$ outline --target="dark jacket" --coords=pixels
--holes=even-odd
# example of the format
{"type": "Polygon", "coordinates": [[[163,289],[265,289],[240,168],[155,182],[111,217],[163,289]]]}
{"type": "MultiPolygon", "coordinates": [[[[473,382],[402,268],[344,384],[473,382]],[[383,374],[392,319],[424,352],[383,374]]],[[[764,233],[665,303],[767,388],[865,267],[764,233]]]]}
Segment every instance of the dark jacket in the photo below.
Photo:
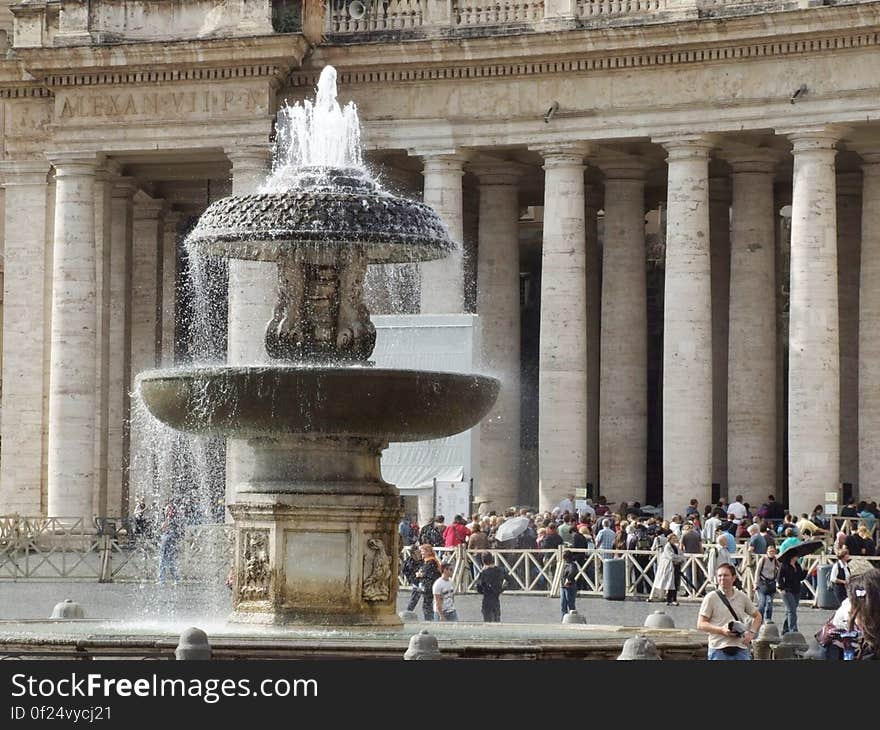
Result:
{"type": "Polygon", "coordinates": [[[493,565],[484,569],[480,574],[475,585],[477,592],[485,596],[499,596],[507,587],[508,572],[499,565],[493,565]]]}
{"type": "Polygon", "coordinates": [[[565,564],[562,580],[563,587],[571,587],[576,585],[577,578],[579,567],[577,563],[572,560],[572,561],[565,564]]]}
{"type": "Polygon", "coordinates": [[[802,582],[806,576],[805,570],[796,562],[792,566],[789,562],[781,563],[777,577],[777,584],[780,590],[800,594],[802,582]]]}

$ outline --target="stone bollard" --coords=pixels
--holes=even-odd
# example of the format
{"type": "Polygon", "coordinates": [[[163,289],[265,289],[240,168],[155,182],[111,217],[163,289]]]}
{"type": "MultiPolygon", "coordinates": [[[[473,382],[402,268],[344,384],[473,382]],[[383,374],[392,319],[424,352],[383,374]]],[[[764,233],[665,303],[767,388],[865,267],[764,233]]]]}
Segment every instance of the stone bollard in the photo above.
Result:
{"type": "Polygon", "coordinates": [[[54,606],[51,616],[52,619],[81,619],[85,618],[83,609],[80,604],[76,603],[71,599],[66,599],[54,606]]]}
{"type": "Polygon", "coordinates": [[[207,634],[201,629],[194,627],[190,627],[181,633],[178,645],[175,650],[175,658],[178,660],[208,660],[212,658],[212,650],[208,640],[207,634]]]}
{"type": "Polygon", "coordinates": [[[802,658],[806,660],[827,660],[826,648],[821,646],[814,636],[810,636],[806,638],[808,647],[802,658]]]}
{"type": "Polygon", "coordinates": [[[432,635],[424,628],[419,634],[413,635],[410,639],[409,646],[404,655],[404,660],[436,660],[441,659],[441,654],[436,637],[432,635]]]}
{"type": "Polygon", "coordinates": [[[776,647],[773,654],[775,660],[794,660],[802,658],[807,649],[807,644],[803,635],[798,632],[789,632],[784,635],[779,643],[776,647]]]}
{"type": "Polygon", "coordinates": [[[418,615],[413,611],[404,610],[398,613],[399,618],[405,623],[410,623],[418,621],[419,619],[418,615]]]}
{"type": "Polygon", "coordinates": [[[562,624],[586,624],[587,622],[586,617],[578,613],[576,609],[571,609],[562,619],[562,624]]]}
{"type": "Polygon", "coordinates": [[[817,572],[817,581],[816,604],[818,608],[828,610],[835,610],[840,607],[840,602],[829,580],[833,565],[823,565],[818,567],[817,572]]]}
{"type": "Polygon", "coordinates": [[[757,635],[752,643],[754,659],[759,660],[768,660],[772,659],[772,647],[779,643],[780,637],[777,625],[771,621],[766,621],[760,628],[757,635]]]}
{"type": "Polygon", "coordinates": [[[676,627],[673,618],[662,611],[657,610],[648,615],[644,622],[644,627],[651,628],[667,628],[671,629],[676,627]]]}
{"type": "Polygon", "coordinates": [[[625,600],[626,596],[626,561],[622,558],[610,558],[602,560],[603,578],[603,598],[606,600],[625,600]]]}
{"type": "Polygon", "coordinates": [[[660,660],[656,646],[649,638],[640,635],[627,639],[624,643],[621,654],[617,658],[617,660],[660,660]]]}

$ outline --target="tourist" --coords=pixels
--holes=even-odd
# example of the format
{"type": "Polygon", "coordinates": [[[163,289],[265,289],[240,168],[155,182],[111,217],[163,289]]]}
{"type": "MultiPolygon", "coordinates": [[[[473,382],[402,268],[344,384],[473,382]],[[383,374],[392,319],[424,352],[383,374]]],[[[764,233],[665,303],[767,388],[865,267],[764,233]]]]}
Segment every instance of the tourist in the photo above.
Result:
{"type": "Polygon", "coordinates": [[[475,588],[478,593],[482,595],[481,610],[484,622],[501,622],[501,616],[500,595],[508,586],[509,575],[505,569],[497,565],[491,552],[486,551],[480,556],[483,568],[476,581],[475,588]]]}
{"type": "Polygon", "coordinates": [[[559,515],[564,515],[567,511],[570,515],[575,513],[575,492],[569,492],[560,502],[557,508],[559,512],[559,515]]]}
{"type": "Polygon", "coordinates": [[[684,556],[680,551],[678,545],[678,537],[674,534],[669,534],[659,556],[656,576],[652,590],[652,598],[655,591],[661,595],[665,590],[666,606],[679,606],[677,598],[680,585],[681,573],[681,567],[685,560],[684,556]]]}
{"type": "Polygon", "coordinates": [[[135,537],[146,536],[147,530],[147,506],[143,496],[139,494],[133,514],[134,522],[134,533],[135,537]]]}
{"type": "Polygon", "coordinates": [[[443,543],[446,548],[454,548],[461,544],[465,544],[471,532],[467,527],[464,519],[462,515],[455,515],[452,524],[446,527],[443,533],[443,543]]]}
{"type": "Polygon", "coordinates": [[[847,594],[847,584],[851,576],[850,567],[849,565],[851,557],[848,549],[844,546],[837,554],[838,559],[832,566],[828,580],[829,585],[833,590],[839,601],[843,602],[847,594]]]}
{"type": "Polygon", "coordinates": [[[458,617],[454,603],[455,586],[452,580],[453,566],[445,561],[441,566],[441,576],[434,581],[431,589],[434,603],[434,621],[458,622],[458,617]]]}
{"type": "Polygon", "coordinates": [[[168,576],[176,582],[179,578],[176,564],[181,540],[184,532],[182,512],[176,506],[173,501],[169,500],[166,505],[164,512],[164,519],[160,527],[160,538],[159,551],[160,555],[159,578],[159,583],[165,583],[168,576]]]}
{"type": "Polygon", "coordinates": [[[445,544],[443,535],[445,527],[445,519],[443,515],[438,515],[421,528],[418,539],[419,544],[428,544],[434,547],[441,547],[445,544]]]}
{"type": "Polygon", "coordinates": [[[802,582],[806,577],[806,573],[798,561],[799,556],[794,546],[780,551],[779,561],[780,565],[777,581],[778,586],[783,592],[782,597],[786,612],[786,618],[783,625],[783,634],[798,631],[798,619],[797,615],[802,587],[802,582]]]}
{"type": "Polygon", "coordinates": [[[751,553],[758,556],[766,554],[768,546],[765,536],[761,534],[759,525],[753,523],[747,527],[747,532],[749,537],[747,550],[751,553]]]}
{"type": "Polygon", "coordinates": [[[777,580],[780,566],[775,545],[769,545],[765,554],[760,557],[757,563],[755,575],[756,590],[759,602],[758,609],[765,621],[772,621],[773,600],[777,590],[777,580]]]}
{"type": "Polygon", "coordinates": [[[398,525],[398,530],[400,538],[400,544],[402,548],[413,544],[418,539],[418,532],[413,530],[410,517],[405,514],[398,525]]]}
{"type": "MultiPolygon", "coordinates": [[[[710,551],[708,561],[708,574],[713,576],[717,574],[718,566],[724,564],[728,564],[732,565],[732,560],[726,537],[727,533],[719,532],[712,550],[710,551]]],[[[735,575],[735,581],[739,582],[739,578],[735,575]]]]}
{"type": "Polygon", "coordinates": [[[440,564],[432,546],[426,543],[419,547],[423,564],[414,574],[418,580],[418,592],[413,591],[408,608],[410,611],[414,610],[419,600],[423,601],[423,614],[426,621],[432,621],[434,617],[434,612],[432,600],[432,590],[434,582],[441,576],[440,564]]]}
{"type": "MultiPolygon", "coordinates": [[[[596,536],[596,548],[600,550],[611,550],[613,547],[616,534],[612,527],[613,521],[608,518],[602,518],[602,527],[596,536]]],[[[602,556],[606,558],[611,556],[602,556]]]]}
{"type": "Polygon", "coordinates": [[[880,659],[880,569],[875,568],[852,578],[848,588],[848,597],[850,601],[850,628],[857,627],[862,636],[857,657],[861,659],[880,659]]]}
{"type": "Polygon", "coordinates": [[[563,618],[572,610],[575,610],[576,606],[578,566],[571,551],[565,550],[562,557],[563,561],[563,570],[561,590],[561,614],[563,618]]]}
{"type": "Polygon", "coordinates": [[[751,659],[749,648],[762,622],[761,615],[744,592],[734,589],[735,569],[730,563],[719,563],[716,567],[715,578],[718,589],[707,594],[704,598],[699,610],[697,629],[709,633],[708,659],[730,661],[751,659]],[[751,618],[751,623],[747,623],[747,618],[751,618]]]}

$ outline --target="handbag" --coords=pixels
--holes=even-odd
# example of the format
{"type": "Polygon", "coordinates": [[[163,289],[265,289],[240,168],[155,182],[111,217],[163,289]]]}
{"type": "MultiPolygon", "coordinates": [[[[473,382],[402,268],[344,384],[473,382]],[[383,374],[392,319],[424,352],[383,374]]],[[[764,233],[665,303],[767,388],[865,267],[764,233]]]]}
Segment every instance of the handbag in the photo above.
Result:
{"type": "Polygon", "coordinates": [[[777,588],[776,579],[774,578],[768,578],[763,576],[761,577],[763,592],[767,595],[772,595],[776,593],[777,588]]]}

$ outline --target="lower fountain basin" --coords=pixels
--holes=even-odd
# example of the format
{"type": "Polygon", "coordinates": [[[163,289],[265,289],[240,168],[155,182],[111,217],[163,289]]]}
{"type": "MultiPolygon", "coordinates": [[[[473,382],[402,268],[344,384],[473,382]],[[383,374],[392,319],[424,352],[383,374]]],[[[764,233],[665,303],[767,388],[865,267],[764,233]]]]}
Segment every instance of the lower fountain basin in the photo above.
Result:
{"type": "Polygon", "coordinates": [[[383,369],[364,366],[223,366],[145,371],[137,376],[137,386],[148,409],[158,419],[176,430],[194,433],[222,434],[237,438],[250,438],[275,434],[342,435],[397,443],[442,438],[459,433],[477,424],[492,408],[500,388],[500,381],[489,376],[443,372],[383,369]]]}

